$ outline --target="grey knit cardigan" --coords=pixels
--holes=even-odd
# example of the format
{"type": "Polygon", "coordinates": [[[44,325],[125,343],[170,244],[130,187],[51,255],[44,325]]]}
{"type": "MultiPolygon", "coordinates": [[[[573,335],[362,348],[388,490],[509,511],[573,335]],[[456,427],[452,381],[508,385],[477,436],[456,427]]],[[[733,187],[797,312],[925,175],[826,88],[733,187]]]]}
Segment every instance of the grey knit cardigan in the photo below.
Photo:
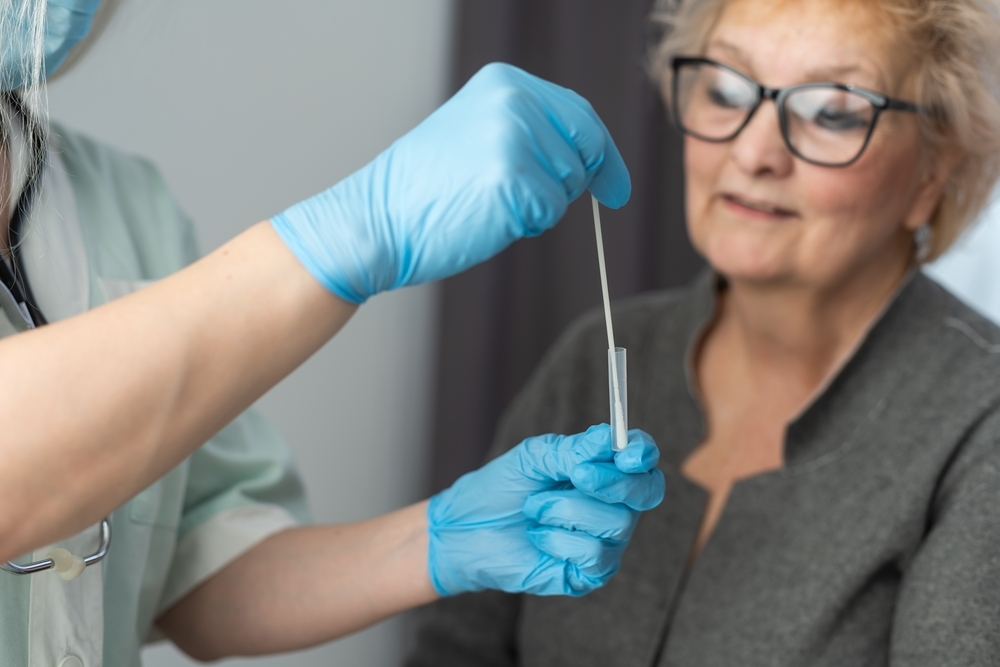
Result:
{"type": "MultiPolygon", "coordinates": [[[[694,563],[688,561],[706,504],[706,491],[677,472],[683,461],[704,438],[704,419],[690,382],[692,346],[714,311],[715,279],[706,273],[684,290],[647,295],[619,305],[615,311],[615,334],[629,350],[629,423],[650,432],[660,446],[668,493],[660,507],[643,515],[618,573],[606,587],[582,598],[518,596],[492,592],[463,595],[438,602],[425,611],[409,667],[508,666],[636,667],[869,666],[1000,665],[1000,330],[918,272],[895,297],[848,363],[786,432],[784,468],[737,482],[717,526],[694,563]]],[[[608,419],[606,341],[599,313],[575,324],[549,354],[508,411],[498,431],[494,454],[533,434],[577,432],[608,419]]]]}

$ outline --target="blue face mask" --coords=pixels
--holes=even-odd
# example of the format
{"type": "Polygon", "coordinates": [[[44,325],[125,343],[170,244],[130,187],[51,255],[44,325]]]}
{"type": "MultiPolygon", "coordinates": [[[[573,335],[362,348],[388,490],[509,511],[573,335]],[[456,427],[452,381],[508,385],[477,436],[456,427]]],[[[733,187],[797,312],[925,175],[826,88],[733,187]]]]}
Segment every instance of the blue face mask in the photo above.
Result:
{"type": "Polygon", "coordinates": [[[0,52],[0,87],[5,90],[14,90],[24,88],[31,84],[29,71],[26,65],[30,60],[32,51],[31,46],[33,35],[30,18],[18,16],[25,4],[45,1],[44,52],[44,77],[50,76],[61,66],[70,52],[90,31],[93,18],[102,0],[14,0],[6,11],[11,15],[0,23],[5,31],[10,30],[13,34],[0,35],[4,45],[0,52]]]}

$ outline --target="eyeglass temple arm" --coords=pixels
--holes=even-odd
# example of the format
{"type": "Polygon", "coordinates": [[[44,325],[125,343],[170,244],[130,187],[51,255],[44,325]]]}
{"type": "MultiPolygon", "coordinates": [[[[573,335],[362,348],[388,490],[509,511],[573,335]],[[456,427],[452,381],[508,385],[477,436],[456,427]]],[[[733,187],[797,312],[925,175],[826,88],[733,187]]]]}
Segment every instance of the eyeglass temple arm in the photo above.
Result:
{"type": "Polygon", "coordinates": [[[929,114],[933,111],[929,107],[902,100],[891,98],[886,98],[884,109],[891,110],[895,110],[921,114],[929,114]]]}

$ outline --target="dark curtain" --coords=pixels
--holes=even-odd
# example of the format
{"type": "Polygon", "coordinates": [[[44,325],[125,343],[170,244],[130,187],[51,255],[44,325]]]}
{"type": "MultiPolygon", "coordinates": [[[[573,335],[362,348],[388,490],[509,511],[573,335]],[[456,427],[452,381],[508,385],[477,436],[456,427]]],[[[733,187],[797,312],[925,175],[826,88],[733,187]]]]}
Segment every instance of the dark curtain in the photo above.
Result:
{"type": "MultiPolygon", "coordinates": [[[[659,94],[646,72],[646,57],[653,34],[648,19],[652,0],[460,0],[456,1],[454,87],[455,91],[484,64],[502,60],[578,92],[590,101],[609,128],[631,172],[634,193],[626,208],[602,212],[611,298],[686,283],[702,265],[688,242],[684,227],[681,140],[667,120],[659,94]]],[[[578,316],[602,303],[589,195],[573,203],[563,221],[552,232],[518,243],[494,259],[444,283],[440,327],[440,347],[432,481],[433,490],[444,488],[465,472],[481,465],[500,415],[560,333],[578,316]]]]}

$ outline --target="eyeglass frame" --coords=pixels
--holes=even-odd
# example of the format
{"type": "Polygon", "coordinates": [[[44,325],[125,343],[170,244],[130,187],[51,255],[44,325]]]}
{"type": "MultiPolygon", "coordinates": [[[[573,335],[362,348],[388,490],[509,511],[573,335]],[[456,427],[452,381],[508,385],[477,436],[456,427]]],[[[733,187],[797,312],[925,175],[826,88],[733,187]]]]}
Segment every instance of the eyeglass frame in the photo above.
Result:
{"type": "Polygon", "coordinates": [[[848,167],[859,159],[868,146],[882,112],[890,110],[921,114],[929,114],[931,110],[915,103],[890,97],[862,87],[836,82],[813,82],[778,88],[772,88],[764,86],[739,70],[714,60],[703,57],[675,56],[671,61],[671,68],[673,72],[671,114],[678,129],[684,134],[712,143],[725,143],[733,140],[744,130],[764,101],[773,100],[778,114],[779,126],[784,144],[794,156],[808,163],[823,167],[838,168],[848,167]],[[866,137],[857,154],[849,162],[827,163],[804,157],[793,145],[789,136],[788,122],[784,104],[788,96],[797,91],[810,88],[822,88],[846,91],[864,98],[872,104],[874,112],[866,137]],[[691,64],[713,65],[736,75],[754,88],[756,98],[741,125],[727,137],[719,139],[708,138],[686,128],[680,118],[679,99],[679,68],[691,64]]]}

